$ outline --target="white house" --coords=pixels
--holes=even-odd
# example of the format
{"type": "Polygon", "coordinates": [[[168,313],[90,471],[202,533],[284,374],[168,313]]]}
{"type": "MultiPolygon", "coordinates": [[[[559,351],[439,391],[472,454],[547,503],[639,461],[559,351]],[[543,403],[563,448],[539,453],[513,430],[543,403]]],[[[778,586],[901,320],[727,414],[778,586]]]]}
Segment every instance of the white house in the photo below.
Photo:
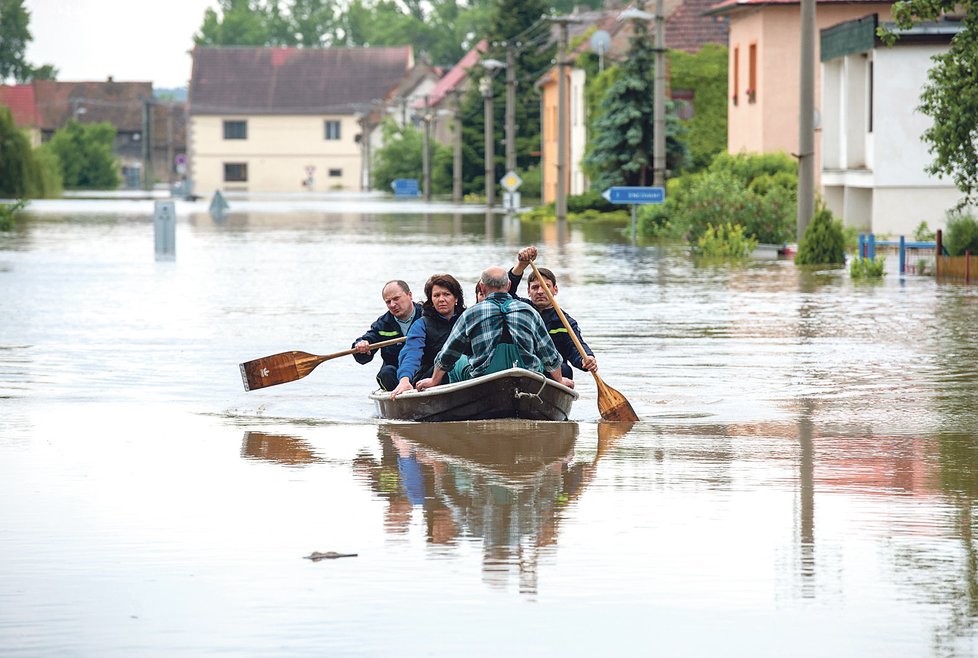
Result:
{"type": "Polygon", "coordinates": [[[926,24],[901,32],[893,48],[883,45],[876,35],[878,18],[876,14],[821,29],[821,117],[822,161],[821,179],[824,199],[831,210],[846,224],[883,234],[908,235],[924,220],[932,230],[944,226],[945,212],[955,206],[962,196],[951,180],[930,175],[924,169],[934,160],[921,138],[932,119],[916,110],[935,54],[947,51],[952,37],[963,28],[955,21],[926,24]]]}

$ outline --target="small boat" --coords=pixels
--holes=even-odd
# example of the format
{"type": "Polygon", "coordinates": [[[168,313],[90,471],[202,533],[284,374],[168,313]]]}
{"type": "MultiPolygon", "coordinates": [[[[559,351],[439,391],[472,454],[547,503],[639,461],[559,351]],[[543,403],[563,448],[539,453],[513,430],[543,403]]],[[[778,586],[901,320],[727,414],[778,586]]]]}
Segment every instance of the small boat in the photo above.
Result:
{"type": "Polygon", "coordinates": [[[481,420],[503,418],[562,421],[567,420],[573,403],[580,396],[577,392],[554,381],[539,373],[519,368],[512,368],[503,371],[461,382],[433,387],[423,392],[408,391],[391,400],[389,392],[378,390],[369,396],[376,404],[379,416],[387,420],[437,421],[481,420]]]}

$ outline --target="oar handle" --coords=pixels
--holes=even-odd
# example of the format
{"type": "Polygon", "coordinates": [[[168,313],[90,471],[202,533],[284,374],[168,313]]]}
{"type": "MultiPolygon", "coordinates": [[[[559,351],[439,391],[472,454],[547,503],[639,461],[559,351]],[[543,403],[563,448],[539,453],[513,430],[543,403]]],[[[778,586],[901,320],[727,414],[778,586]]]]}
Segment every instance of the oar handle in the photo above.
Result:
{"type": "MultiPolygon", "coordinates": [[[[407,338],[402,336],[398,338],[392,339],[371,344],[368,346],[371,351],[404,342],[407,338]]],[[[319,356],[320,362],[356,353],[358,350],[355,348],[351,348],[340,352],[320,357],[319,356]]]]}
{"type": "Polygon", "coordinates": [[[532,260],[529,263],[541,287],[544,291],[580,354],[583,360],[587,358],[587,354],[573,329],[560,308],[555,298],[538,270],[532,260]]]}

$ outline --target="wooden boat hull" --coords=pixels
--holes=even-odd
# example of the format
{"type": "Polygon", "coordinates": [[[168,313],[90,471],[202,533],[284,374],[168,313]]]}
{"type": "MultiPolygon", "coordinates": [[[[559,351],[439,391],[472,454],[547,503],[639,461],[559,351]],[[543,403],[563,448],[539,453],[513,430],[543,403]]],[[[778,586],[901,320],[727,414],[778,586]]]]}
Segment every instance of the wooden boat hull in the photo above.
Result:
{"type": "Polygon", "coordinates": [[[517,367],[466,381],[434,387],[423,392],[409,391],[392,400],[388,392],[376,391],[369,396],[375,402],[379,416],[385,419],[429,422],[510,418],[563,421],[568,419],[572,404],[579,397],[578,393],[538,373],[517,367]]]}

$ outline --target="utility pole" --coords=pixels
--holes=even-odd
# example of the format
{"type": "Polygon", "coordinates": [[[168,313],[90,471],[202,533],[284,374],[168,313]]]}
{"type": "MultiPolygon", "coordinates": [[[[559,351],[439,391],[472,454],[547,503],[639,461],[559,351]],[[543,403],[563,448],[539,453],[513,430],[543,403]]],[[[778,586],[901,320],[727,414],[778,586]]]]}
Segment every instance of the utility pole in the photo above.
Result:
{"type": "Polygon", "coordinates": [[[660,187],[665,186],[666,158],[665,95],[665,29],[664,0],[656,0],[655,19],[655,65],[653,119],[653,185],[660,187]]]}
{"type": "Polygon", "coordinates": [[[798,174],[797,239],[801,240],[814,213],[814,95],[816,0],[801,0],[800,71],[799,119],[798,174]]]}
{"type": "Polygon", "coordinates": [[[515,44],[507,43],[506,62],[506,97],[505,120],[506,155],[506,169],[507,173],[516,169],[515,124],[516,81],[515,58],[515,44]]]}
{"type": "Polygon", "coordinates": [[[150,98],[144,99],[143,110],[143,132],[142,136],[143,168],[143,188],[146,190],[153,190],[154,180],[152,157],[152,106],[153,100],[150,98]]]}
{"type": "Polygon", "coordinates": [[[549,19],[560,26],[560,38],[557,64],[558,78],[558,110],[557,141],[557,186],[555,204],[555,212],[558,222],[566,219],[567,211],[567,177],[568,172],[567,135],[567,103],[566,56],[568,44],[568,24],[573,23],[579,23],[580,19],[569,16],[560,16],[549,19]]]}
{"type": "Polygon", "coordinates": [[[482,64],[486,71],[480,82],[480,90],[484,99],[484,108],[485,168],[485,180],[487,209],[493,208],[495,204],[494,139],[493,87],[492,80],[493,76],[498,69],[504,67],[505,63],[492,59],[483,60],[482,64]]]}
{"type": "Polygon", "coordinates": [[[454,140],[453,167],[453,202],[457,204],[462,202],[462,125],[461,96],[457,90],[453,92],[455,109],[454,114],[454,127],[455,131],[454,140]]]}
{"type": "Polygon", "coordinates": [[[423,143],[423,153],[422,153],[424,197],[425,201],[430,202],[432,197],[431,182],[431,172],[430,137],[431,117],[429,105],[429,98],[426,94],[424,98],[424,107],[422,119],[424,124],[423,143]]]}

